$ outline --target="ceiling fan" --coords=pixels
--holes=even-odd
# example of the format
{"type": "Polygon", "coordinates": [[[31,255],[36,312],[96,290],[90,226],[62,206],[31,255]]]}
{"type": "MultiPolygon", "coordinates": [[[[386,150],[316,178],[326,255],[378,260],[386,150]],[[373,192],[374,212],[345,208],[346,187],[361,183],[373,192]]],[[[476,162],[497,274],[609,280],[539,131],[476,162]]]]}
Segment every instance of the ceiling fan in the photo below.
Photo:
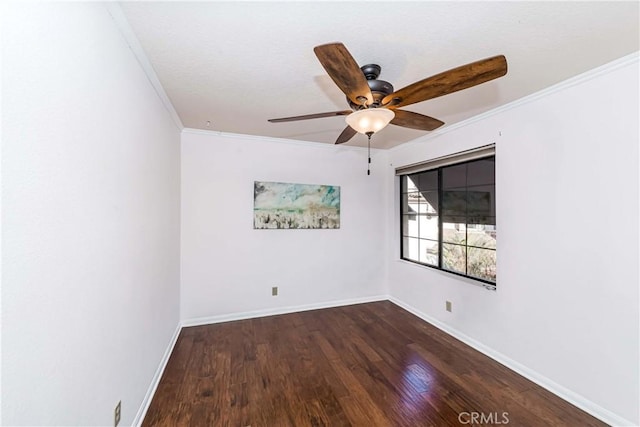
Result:
{"type": "Polygon", "coordinates": [[[315,47],[314,51],[321,64],[335,83],[346,96],[351,110],[346,110],[289,117],[267,120],[276,123],[339,116],[347,116],[346,120],[348,125],[338,137],[335,143],[340,144],[347,142],[358,132],[365,134],[370,138],[373,133],[383,128],[389,123],[399,126],[421,130],[431,131],[443,125],[443,121],[424,115],[399,108],[472,87],[505,75],[507,71],[506,59],[503,54],[464,65],[421,80],[394,92],[394,88],[390,83],[378,79],[382,68],[376,64],[370,64],[359,67],[343,43],[330,43],[315,47]]]}

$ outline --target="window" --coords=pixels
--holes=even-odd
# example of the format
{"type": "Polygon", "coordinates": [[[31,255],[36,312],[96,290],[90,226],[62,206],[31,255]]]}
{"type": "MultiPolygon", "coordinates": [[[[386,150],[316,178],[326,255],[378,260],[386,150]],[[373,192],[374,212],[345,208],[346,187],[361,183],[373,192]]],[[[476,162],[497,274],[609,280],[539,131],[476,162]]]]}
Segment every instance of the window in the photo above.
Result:
{"type": "Polygon", "coordinates": [[[396,173],[400,175],[401,231],[401,258],[410,261],[436,268],[484,282],[495,286],[496,276],[495,155],[477,158],[480,152],[486,154],[486,150],[474,150],[474,155],[456,156],[453,165],[451,159],[408,167],[396,173]],[[473,158],[461,162],[459,158],[473,158]]]}

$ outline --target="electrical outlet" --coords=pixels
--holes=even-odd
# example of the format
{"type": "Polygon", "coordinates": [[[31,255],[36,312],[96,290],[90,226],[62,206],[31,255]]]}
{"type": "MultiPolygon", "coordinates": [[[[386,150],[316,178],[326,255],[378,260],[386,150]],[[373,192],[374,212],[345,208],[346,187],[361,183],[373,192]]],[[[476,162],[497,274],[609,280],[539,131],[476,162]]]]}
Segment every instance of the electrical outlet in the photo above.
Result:
{"type": "Polygon", "coordinates": [[[277,296],[278,294],[278,288],[277,286],[273,286],[272,289],[272,296],[277,296]]]}
{"type": "Polygon", "coordinates": [[[446,301],[446,311],[451,312],[452,312],[452,303],[450,301],[446,301]]]}
{"type": "Polygon", "coordinates": [[[121,401],[119,401],[114,411],[114,427],[117,427],[120,421],[121,417],[121,401]]]}

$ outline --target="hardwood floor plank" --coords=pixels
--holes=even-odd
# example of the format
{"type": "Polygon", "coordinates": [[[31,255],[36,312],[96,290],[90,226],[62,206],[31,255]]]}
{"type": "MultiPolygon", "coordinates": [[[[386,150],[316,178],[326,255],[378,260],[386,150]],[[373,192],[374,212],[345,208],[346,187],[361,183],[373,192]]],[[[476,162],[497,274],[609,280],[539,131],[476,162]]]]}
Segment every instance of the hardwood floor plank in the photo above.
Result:
{"type": "Polygon", "coordinates": [[[346,396],[339,399],[341,405],[349,421],[348,425],[355,426],[362,426],[391,427],[391,424],[383,424],[374,419],[371,415],[363,406],[362,402],[356,396],[346,396]]]}
{"type": "Polygon", "coordinates": [[[508,382],[511,389],[520,392],[535,386],[532,382],[499,364],[486,362],[494,362],[490,358],[463,343],[455,338],[448,335],[431,325],[422,321],[411,313],[404,311],[400,312],[391,311],[395,318],[388,319],[388,312],[383,307],[381,317],[389,327],[406,336],[414,337],[416,343],[435,352],[439,350],[442,354],[455,354],[461,357],[465,364],[472,364],[473,370],[476,366],[481,366],[491,376],[504,383],[508,382]]]}
{"type": "Polygon", "coordinates": [[[349,391],[340,380],[336,371],[331,368],[331,361],[338,360],[340,356],[319,331],[314,331],[311,335],[314,341],[318,355],[318,368],[323,380],[328,384],[332,396],[336,398],[344,397],[349,395],[349,391]]]}
{"type": "Polygon", "coordinates": [[[505,414],[511,426],[578,426],[597,427],[606,425],[461,342],[388,301],[362,304],[186,328],[182,330],[143,422],[143,426],[179,426],[290,427],[349,426],[438,427],[505,423],[505,414]],[[466,423],[474,413],[484,417],[484,423],[466,423]]]}
{"type": "Polygon", "coordinates": [[[372,395],[375,391],[372,389],[367,390],[366,386],[361,382],[362,377],[358,378],[359,373],[352,371],[356,366],[349,367],[340,360],[334,360],[331,365],[344,385],[349,391],[349,395],[357,399],[360,405],[371,417],[374,421],[374,425],[394,425],[387,416],[384,410],[380,408],[376,402],[378,396],[372,395]]]}
{"type": "Polygon", "coordinates": [[[582,427],[593,427],[603,425],[601,421],[587,414],[575,407],[567,404],[548,391],[539,387],[535,387],[515,397],[518,402],[540,418],[545,420],[549,425],[562,426],[570,425],[578,418],[582,427]]]}
{"type": "MultiPolygon", "coordinates": [[[[479,396],[480,403],[484,411],[490,413],[506,411],[513,416],[516,425],[534,425],[530,419],[534,416],[517,402],[514,398],[518,393],[500,383],[493,377],[473,370],[462,356],[451,354],[444,358],[441,355],[437,356],[420,346],[413,344],[409,346],[415,350],[436,369],[452,381],[459,387],[466,390],[474,390],[479,396]]],[[[541,417],[536,417],[538,424],[542,421],[541,417]]]]}

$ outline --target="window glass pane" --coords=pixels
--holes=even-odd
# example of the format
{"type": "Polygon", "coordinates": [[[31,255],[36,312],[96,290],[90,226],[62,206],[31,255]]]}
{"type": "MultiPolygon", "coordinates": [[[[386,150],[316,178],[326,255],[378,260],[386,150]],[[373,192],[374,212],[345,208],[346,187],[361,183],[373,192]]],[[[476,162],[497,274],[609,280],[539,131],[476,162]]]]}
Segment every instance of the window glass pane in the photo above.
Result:
{"type": "Polygon", "coordinates": [[[438,190],[432,191],[421,191],[420,194],[422,195],[421,202],[425,204],[425,211],[420,213],[429,213],[438,214],[438,190]]]}
{"type": "Polygon", "coordinates": [[[443,240],[444,242],[460,244],[465,245],[467,237],[466,236],[466,225],[464,221],[463,222],[453,223],[446,222],[442,224],[443,228],[443,240]]]}
{"type": "Polygon", "coordinates": [[[405,185],[403,189],[403,192],[415,191],[419,190],[416,184],[416,179],[414,175],[408,175],[410,176],[405,176],[404,175],[403,180],[405,180],[405,185]]]}
{"type": "Polygon", "coordinates": [[[495,186],[469,186],[467,189],[466,199],[467,203],[467,214],[470,218],[469,221],[476,223],[484,223],[484,218],[495,217],[495,186]]]}
{"type": "Polygon", "coordinates": [[[442,168],[442,181],[443,179],[442,188],[445,189],[449,189],[459,187],[465,187],[467,184],[467,164],[462,164],[458,165],[450,166],[442,168]]]}
{"type": "Polygon", "coordinates": [[[438,241],[420,239],[420,262],[431,265],[436,266],[438,265],[438,241]]]}
{"type": "Polygon", "coordinates": [[[411,192],[407,193],[403,193],[401,196],[403,205],[402,212],[405,213],[417,213],[419,209],[418,205],[421,199],[423,199],[419,192],[411,192]]]}
{"type": "Polygon", "coordinates": [[[437,214],[438,196],[438,191],[432,191],[428,192],[424,191],[420,193],[419,203],[420,202],[418,213],[426,213],[437,214]]]}
{"type": "Polygon", "coordinates": [[[496,249],[496,231],[495,226],[491,225],[477,224],[467,224],[467,244],[471,246],[487,248],[496,249]]]}
{"type": "Polygon", "coordinates": [[[442,207],[443,221],[448,222],[466,222],[467,210],[467,195],[466,188],[457,188],[453,190],[443,190],[442,195],[442,207]]]}
{"type": "Polygon", "coordinates": [[[491,249],[468,248],[468,275],[486,280],[494,282],[496,281],[496,251],[491,249]]]}
{"type": "Polygon", "coordinates": [[[457,272],[464,274],[466,273],[466,246],[454,244],[446,243],[442,243],[442,259],[443,265],[441,266],[445,269],[457,272]]]}
{"type": "Polygon", "coordinates": [[[493,227],[493,230],[495,230],[496,222],[496,218],[494,217],[469,217],[466,222],[470,225],[483,225],[488,229],[492,229],[489,227],[493,227]]]}
{"type": "Polygon", "coordinates": [[[419,261],[419,239],[415,238],[407,237],[403,237],[403,252],[402,254],[403,258],[415,261],[419,261]]]}
{"type": "Polygon", "coordinates": [[[438,217],[429,215],[418,215],[419,229],[419,237],[425,239],[438,240],[438,217]]]}
{"type": "Polygon", "coordinates": [[[438,191],[438,174],[437,170],[432,170],[430,171],[422,172],[414,175],[417,179],[416,184],[420,191],[438,191]]]}
{"type": "Polygon", "coordinates": [[[494,184],[495,180],[495,157],[490,157],[490,158],[474,161],[467,164],[467,184],[472,185],[479,185],[494,184]]]}
{"type": "Polygon", "coordinates": [[[417,215],[405,214],[407,215],[402,215],[402,235],[405,236],[417,237],[419,230],[419,223],[417,215]]]}

